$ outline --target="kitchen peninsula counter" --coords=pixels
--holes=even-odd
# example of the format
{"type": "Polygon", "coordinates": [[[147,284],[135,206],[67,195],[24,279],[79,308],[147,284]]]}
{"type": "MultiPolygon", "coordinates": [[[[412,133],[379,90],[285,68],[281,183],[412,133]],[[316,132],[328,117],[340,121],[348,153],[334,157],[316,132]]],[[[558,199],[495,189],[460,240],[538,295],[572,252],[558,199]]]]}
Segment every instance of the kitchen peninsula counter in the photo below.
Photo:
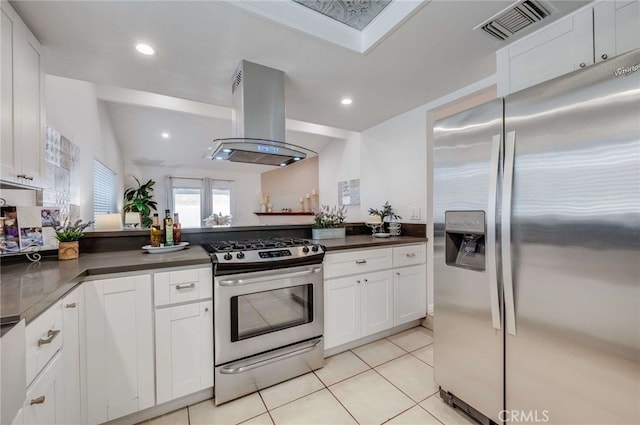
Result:
{"type": "MultiPolygon", "coordinates": [[[[83,254],[76,260],[61,260],[44,258],[38,263],[22,263],[3,264],[1,272],[0,307],[3,321],[12,319],[16,320],[25,319],[27,324],[73,289],[82,281],[92,276],[116,273],[195,265],[205,265],[211,262],[209,255],[201,246],[195,245],[178,252],[162,254],[149,254],[141,250],[132,250],[83,254]]],[[[2,335],[6,330],[9,326],[2,326],[2,335]]]]}

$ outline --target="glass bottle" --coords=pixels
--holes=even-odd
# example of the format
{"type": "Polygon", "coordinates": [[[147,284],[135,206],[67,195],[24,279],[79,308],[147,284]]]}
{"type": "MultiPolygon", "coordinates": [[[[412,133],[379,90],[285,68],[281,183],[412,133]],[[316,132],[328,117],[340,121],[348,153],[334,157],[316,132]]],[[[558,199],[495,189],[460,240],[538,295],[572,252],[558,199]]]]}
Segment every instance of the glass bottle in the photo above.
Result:
{"type": "Polygon", "coordinates": [[[180,245],[181,243],[181,225],[179,221],[179,218],[178,213],[174,213],[173,226],[173,241],[174,245],[180,245]]]}
{"type": "Polygon", "coordinates": [[[165,210],[164,227],[164,246],[174,246],[173,239],[173,223],[169,208],[165,210]]]}
{"type": "Polygon", "coordinates": [[[151,244],[152,247],[160,247],[162,242],[162,232],[161,228],[158,214],[154,213],[152,220],[152,225],[150,230],[151,244]]]}

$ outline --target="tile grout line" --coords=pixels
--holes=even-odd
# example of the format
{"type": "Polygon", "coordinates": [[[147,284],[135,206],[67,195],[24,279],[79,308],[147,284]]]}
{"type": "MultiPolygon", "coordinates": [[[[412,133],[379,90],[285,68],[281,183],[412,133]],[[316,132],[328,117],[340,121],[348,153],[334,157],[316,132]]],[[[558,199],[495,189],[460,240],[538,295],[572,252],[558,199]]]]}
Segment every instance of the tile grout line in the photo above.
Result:
{"type": "MultiPolygon", "coordinates": [[[[270,410],[267,406],[262,394],[259,390],[258,393],[261,400],[272,423],[273,424],[275,425],[275,421],[272,416],[270,412],[270,410]]],[[[250,417],[249,421],[251,419],[250,417]]],[[[259,414],[258,416],[260,416],[259,414]]]]}
{"type": "Polygon", "coordinates": [[[345,410],[348,414],[352,417],[356,424],[360,425],[360,423],[350,411],[340,400],[331,390],[331,389],[327,387],[327,389],[331,395],[345,410]]]}
{"type": "Polygon", "coordinates": [[[292,403],[306,397],[321,391],[329,388],[325,387],[315,390],[310,393],[306,394],[302,396],[289,401],[272,409],[267,408],[267,411],[270,412],[292,403]]]}
{"type": "MultiPolygon", "coordinates": [[[[401,389],[383,375],[378,371],[374,368],[372,368],[376,373],[389,383],[395,388],[397,389],[403,394],[407,397],[413,402],[417,404],[420,402],[415,402],[415,400],[401,389]]],[[[439,391],[436,391],[428,396],[427,398],[437,393],[439,391]]],[[[410,356],[410,353],[405,354],[410,356]]]]}

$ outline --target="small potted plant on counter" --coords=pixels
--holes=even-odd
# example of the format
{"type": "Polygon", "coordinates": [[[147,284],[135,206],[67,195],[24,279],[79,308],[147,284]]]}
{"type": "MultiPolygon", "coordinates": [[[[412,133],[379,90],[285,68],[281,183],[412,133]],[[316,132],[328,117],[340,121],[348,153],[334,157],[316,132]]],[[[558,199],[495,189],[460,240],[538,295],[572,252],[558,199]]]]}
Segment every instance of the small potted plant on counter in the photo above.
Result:
{"type": "Polygon", "coordinates": [[[83,224],[81,218],[73,223],[71,223],[67,218],[62,225],[54,219],[52,224],[56,234],[55,237],[59,242],[58,253],[58,258],[61,260],[77,259],[79,255],[79,239],[83,237],[84,230],[89,226],[93,224],[93,220],[83,224]]]}
{"type": "Polygon", "coordinates": [[[328,239],[345,238],[345,233],[344,223],[346,216],[346,207],[344,206],[339,208],[335,206],[331,208],[326,205],[322,205],[314,214],[314,221],[312,231],[312,239],[328,239]]]}
{"type": "Polygon", "coordinates": [[[385,225],[385,218],[389,216],[389,222],[395,219],[395,220],[402,219],[402,217],[396,214],[392,206],[391,206],[387,200],[380,210],[372,208],[369,208],[368,212],[370,215],[379,216],[382,224],[381,232],[386,234],[385,225]]]}

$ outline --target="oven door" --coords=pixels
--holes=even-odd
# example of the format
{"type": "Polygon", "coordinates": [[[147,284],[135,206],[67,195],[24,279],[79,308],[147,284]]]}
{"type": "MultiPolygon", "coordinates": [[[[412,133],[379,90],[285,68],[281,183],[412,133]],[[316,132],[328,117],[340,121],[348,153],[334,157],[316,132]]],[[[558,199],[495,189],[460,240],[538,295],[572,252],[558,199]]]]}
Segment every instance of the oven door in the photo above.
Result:
{"type": "Polygon", "coordinates": [[[215,328],[215,362],[216,366],[323,335],[323,273],[322,264],[304,266],[257,272],[220,276],[214,278],[215,328]]]}

